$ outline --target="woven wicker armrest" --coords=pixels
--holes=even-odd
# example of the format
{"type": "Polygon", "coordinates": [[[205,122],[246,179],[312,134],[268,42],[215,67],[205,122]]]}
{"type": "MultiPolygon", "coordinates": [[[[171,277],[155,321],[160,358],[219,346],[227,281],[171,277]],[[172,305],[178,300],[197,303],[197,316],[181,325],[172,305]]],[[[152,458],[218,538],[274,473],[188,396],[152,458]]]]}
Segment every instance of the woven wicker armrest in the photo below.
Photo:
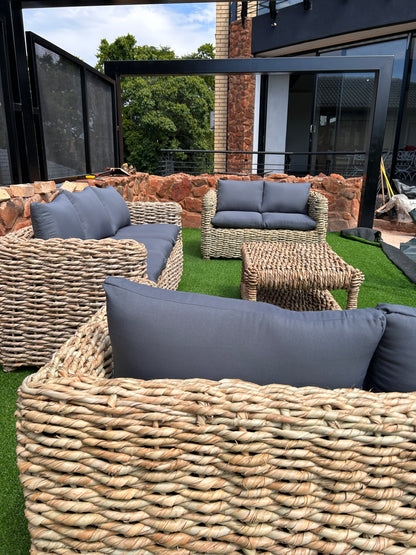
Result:
{"type": "Polygon", "coordinates": [[[217,204],[217,191],[211,188],[204,196],[202,200],[201,226],[201,229],[205,229],[208,230],[212,228],[211,219],[215,216],[217,204]]]}
{"type": "Polygon", "coordinates": [[[181,226],[181,218],[182,208],[179,203],[173,202],[126,202],[129,208],[131,219],[131,223],[135,225],[149,223],[169,223],[181,226]]]}
{"type": "Polygon", "coordinates": [[[260,386],[242,381],[107,379],[111,368],[111,352],[103,309],[62,348],[47,367],[23,380],[17,404],[17,457],[34,553],[112,553],[115,549],[126,554],[170,552],[197,553],[307,553],[413,553],[416,545],[416,394],[377,394],[356,390],[326,390],[312,387],[298,388],[281,385],[260,386]]]}
{"type": "Polygon", "coordinates": [[[308,212],[309,216],[313,218],[317,222],[316,229],[319,235],[327,236],[326,235],[328,224],[328,201],[326,197],[322,194],[316,191],[310,191],[309,195],[308,208],[308,212]]]}

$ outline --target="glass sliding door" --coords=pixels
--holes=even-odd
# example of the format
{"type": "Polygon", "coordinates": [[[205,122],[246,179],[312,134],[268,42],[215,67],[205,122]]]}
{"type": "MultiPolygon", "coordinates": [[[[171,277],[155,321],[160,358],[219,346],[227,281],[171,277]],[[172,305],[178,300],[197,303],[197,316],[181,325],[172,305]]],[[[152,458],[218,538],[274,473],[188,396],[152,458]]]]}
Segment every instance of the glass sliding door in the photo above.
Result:
{"type": "Polygon", "coordinates": [[[316,80],[316,89],[313,122],[311,129],[311,173],[340,173],[347,177],[356,174],[355,164],[361,165],[363,157],[362,153],[367,147],[371,122],[371,111],[374,87],[374,74],[318,74],[316,80]]]}

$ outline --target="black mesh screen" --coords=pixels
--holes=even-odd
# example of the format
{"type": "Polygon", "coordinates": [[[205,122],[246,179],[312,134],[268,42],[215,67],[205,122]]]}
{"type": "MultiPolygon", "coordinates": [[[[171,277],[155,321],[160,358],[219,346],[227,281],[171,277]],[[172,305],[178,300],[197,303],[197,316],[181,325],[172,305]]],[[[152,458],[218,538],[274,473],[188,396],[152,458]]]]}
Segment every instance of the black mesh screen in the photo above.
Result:
{"type": "Polygon", "coordinates": [[[86,79],[87,106],[88,114],[89,144],[91,171],[96,172],[102,171],[107,167],[113,165],[114,155],[113,122],[113,109],[112,88],[109,84],[90,72],[86,72],[86,79]]]}
{"type": "Polygon", "coordinates": [[[11,178],[9,156],[9,147],[7,129],[6,125],[5,104],[4,106],[3,91],[1,81],[1,74],[0,77],[0,185],[6,185],[11,184],[12,181],[11,178]]]}

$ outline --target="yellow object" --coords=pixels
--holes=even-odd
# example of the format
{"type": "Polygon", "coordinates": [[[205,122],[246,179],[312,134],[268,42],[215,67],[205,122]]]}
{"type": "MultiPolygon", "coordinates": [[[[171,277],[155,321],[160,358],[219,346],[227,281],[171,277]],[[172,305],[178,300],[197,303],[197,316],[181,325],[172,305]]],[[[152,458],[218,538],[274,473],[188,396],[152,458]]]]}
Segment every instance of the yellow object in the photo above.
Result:
{"type": "Polygon", "coordinates": [[[95,179],[95,176],[93,175],[86,175],[85,177],[88,179],[95,179]]]}
{"type": "Polygon", "coordinates": [[[380,167],[382,185],[383,183],[383,178],[384,178],[387,188],[389,199],[393,196],[394,196],[394,193],[387,177],[386,171],[385,169],[384,162],[383,158],[381,158],[380,167]]]}

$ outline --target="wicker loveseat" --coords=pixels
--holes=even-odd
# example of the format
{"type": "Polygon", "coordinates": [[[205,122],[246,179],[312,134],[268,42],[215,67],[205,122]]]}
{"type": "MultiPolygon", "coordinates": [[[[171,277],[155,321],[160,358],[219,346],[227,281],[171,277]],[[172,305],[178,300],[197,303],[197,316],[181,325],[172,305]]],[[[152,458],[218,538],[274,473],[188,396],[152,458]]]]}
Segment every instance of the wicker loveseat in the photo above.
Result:
{"type": "Polygon", "coordinates": [[[225,553],[249,555],[270,553],[341,554],[410,554],[416,552],[416,393],[376,393],[355,389],[326,389],[273,384],[261,386],[238,380],[176,379],[142,380],[130,378],[111,378],[113,359],[104,307],[57,352],[49,364],[24,380],[19,392],[17,416],[18,461],[32,543],[32,553],[107,553],[128,554],[173,553],[225,553]]]}
{"type": "MultiPolygon", "coordinates": [[[[41,366],[49,360],[51,356],[75,331],[82,324],[101,307],[104,301],[103,280],[110,275],[123,276],[133,280],[147,277],[147,263],[148,253],[144,244],[130,238],[118,240],[112,238],[92,239],[66,238],[34,239],[32,225],[0,238],[0,358],[4,371],[9,371],[23,365],[41,366]]],[[[181,206],[176,203],[127,202],[132,225],[166,223],[181,227],[181,206]]],[[[176,289],[181,278],[183,262],[182,238],[180,234],[157,280],[157,285],[163,288],[176,289]]]]}
{"type": "MultiPolygon", "coordinates": [[[[243,243],[257,241],[284,241],[307,242],[325,242],[328,220],[328,202],[325,196],[318,192],[310,190],[307,196],[304,217],[311,219],[315,224],[312,229],[305,229],[300,225],[291,227],[289,223],[287,228],[279,222],[275,228],[272,223],[267,229],[254,219],[253,225],[258,224],[255,228],[238,217],[237,223],[226,226],[216,224],[212,220],[217,214],[217,203],[221,186],[235,183],[236,189],[241,188],[242,192],[237,201],[235,210],[231,205],[227,210],[232,209],[234,214],[238,214],[237,202],[241,207],[241,201],[247,197],[259,182],[231,182],[219,180],[218,191],[213,189],[208,191],[204,196],[202,202],[201,229],[201,250],[204,260],[212,257],[235,258],[241,258],[241,247],[243,243]],[[237,224],[242,221],[241,225],[237,224]]],[[[264,187],[270,190],[284,188],[285,193],[299,186],[303,187],[310,184],[275,183],[263,181],[264,187]]],[[[260,220],[263,207],[260,199],[260,205],[254,207],[259,213],[251,212],[260,220]]],[[[269,214],[272,218],[278,214],[275,207],[269,214]]],[[[284,210],[290,210],[287,206],[284,210]]],[[[284,211],[285,216],[289,215],[284,211]]],[[[287,221],[286,217],[283,221],[287,221]]]]}

